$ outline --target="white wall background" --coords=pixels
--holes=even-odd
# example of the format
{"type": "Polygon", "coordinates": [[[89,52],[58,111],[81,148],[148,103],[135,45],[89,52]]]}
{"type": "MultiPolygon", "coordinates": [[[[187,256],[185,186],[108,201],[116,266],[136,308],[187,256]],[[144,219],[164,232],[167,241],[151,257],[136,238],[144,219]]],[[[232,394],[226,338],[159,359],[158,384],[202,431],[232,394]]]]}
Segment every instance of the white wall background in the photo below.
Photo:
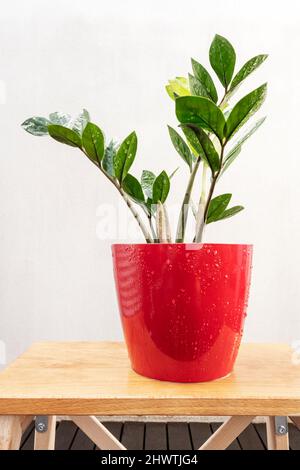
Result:
{"type": "MultiPolygon", "coordinates": [[[[245,146],[242,154],[220,184],[218,191],[234,192],[234,202],[246,205],[244,213],[230,220],[210,227],[205,240],[213,242],[249,242],[255,245],[253,280],[245,338],[252,341],[288,341],[300,339],[300,305],[299,188],[300,156],[298,147],[300,90],[299,81],[300,10],[297,1],[253,0],[247,3],[236,0],[202,0],[149,2],[138,0],[53,0],[49,2],[38,0],[1,1],[0,26],[0,150],[0,339],[5,343],[8,361],[20,353],[33,341],[47,339],[83,340],[118,339],[121,334],[113,283],[110,249],[111,240],[101,241],[96,237],[97,209],[101,203],[120,204],[117,193],[77,151],[44,138],[33,138],[19,127],[24,118],[57,110],[75,113],[85,106],[108,135],[120,140],[135,128],[139,137],[139,157],[132,170],[138,175],[143,167],[158,171],[162,169],[172,170],[181,162],[169,140],[165,124],[176,125],[173,106],[163,89],[167,79],[190,72],[189,58],[193,56],[208,65],[207,54],[210,42],[216,32],[229,38],[236,48],[239,65],[254,55],[267,52],[270,56],[267,62],[241,89],[242,94],[268,80],[269,94],[265,109],[268,121],[245,146]]],[[[178,201],[184,190],[186,171],[184,167],[174,181],[171,197],[178,201]]]]}

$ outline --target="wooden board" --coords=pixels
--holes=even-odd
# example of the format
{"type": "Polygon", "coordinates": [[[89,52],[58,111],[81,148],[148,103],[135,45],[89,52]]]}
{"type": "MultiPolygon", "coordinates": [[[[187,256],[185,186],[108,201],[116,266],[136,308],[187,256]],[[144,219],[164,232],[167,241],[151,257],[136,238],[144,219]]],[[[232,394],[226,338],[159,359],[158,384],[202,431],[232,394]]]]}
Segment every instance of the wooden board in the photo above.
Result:
{"type": "Polygon", "coordinates": [[[102,423],[107,429],[110,432],[120,441],[123,430],[123,423],[121,422],[106,422],[102,421],[102,423]]]}
{"type": "Polygon", "coordinates": [[[193,423],[189,423],[189,427],[191,435],[192,445],[193,450],[197,450],[209,439],[212,434],[212,430],[210,425],[209,423],[191,422],[193,423]]]}
{"type": "Polygon", "coordinates": [[[129,450],[142,450],[144,445],[145,424],[141,422],[128,422],[124,424],[121,441],[124,446],[129,450]]]}
{"type": "Polygon", "coordinates": [[[159,381],[140,376],[131,370],[124,344],[111,342],[47,342],[35,344],[9,367],[0,374],[0,414],[17,414],[98,415],[230,415],[300,415],[300,368],[291,361],[292,350],[286,345],[258,344],[242,344],[234,372],[224,379],[205,383],[183,384],[159,381]]]}
{"type": "Polygon", "coordinates": [[[258,435],[259,436],[264,447],[267,448],[267,438],[266,425],[262,423],[258,423],[260,424],[255,424],[253,425],[258,435]]]}
{"type": "Polygon", "coordinates": [[[165,423],[157,422],[151,423],[146,423],[145,437],[145,441],[144,450],[168,450],[167,441],[167,428],[165,423]]]}
{"type": "Polygon", "coordinates": [[[191,436],[188,424],[183,422],[178,423],[172,422],[167,424],[168,445],[170,449],[175,450],[192,450],[191,436]]]}
{"type": "Polygon", "coordinates": [[[58,424],[58,426],[56,432],[55,446],[55,450],[61,450],[70,449],[73,442],[77,433],[78,428],[77,427],[72,421],[63,421],[58,424]]]}
{"type": "Polygon", "coordinates": [[[293,424],[289,424],[289,441],[291,450],[300,450],[300,432],[293,424]]]}
{"type": "MultiPolygon", "coordinates": [[[[242,449],[255,450],[265,450],[265,447],[254,426],[255,425],[250,425],[238,436],[238,441],[242,449]]],[[[300,433],[299,431],[299,435],[300,437],[300,433]]]]}

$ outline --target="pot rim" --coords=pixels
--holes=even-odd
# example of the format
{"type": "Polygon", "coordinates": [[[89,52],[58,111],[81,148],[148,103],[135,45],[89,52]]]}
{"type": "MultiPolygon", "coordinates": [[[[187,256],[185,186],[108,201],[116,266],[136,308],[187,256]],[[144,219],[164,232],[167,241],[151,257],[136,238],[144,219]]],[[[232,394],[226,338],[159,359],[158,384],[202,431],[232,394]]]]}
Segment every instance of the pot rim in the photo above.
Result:
{"type": "Polygon", "coordinates": [[[173,246],[177,245],[182,246],[202,246],[207,247],[214,246],[212,247],[221,246],[229,246],[244,247],[253,248],[253,244],[241,243],[210,243],[206,242],[196,243],[191,242],[189,243],[178,243],[172,242],[174,243],[115,243],[111,244],[112,247],[127,246],[149,246],[153,247],[162,246],[173,246]]]}

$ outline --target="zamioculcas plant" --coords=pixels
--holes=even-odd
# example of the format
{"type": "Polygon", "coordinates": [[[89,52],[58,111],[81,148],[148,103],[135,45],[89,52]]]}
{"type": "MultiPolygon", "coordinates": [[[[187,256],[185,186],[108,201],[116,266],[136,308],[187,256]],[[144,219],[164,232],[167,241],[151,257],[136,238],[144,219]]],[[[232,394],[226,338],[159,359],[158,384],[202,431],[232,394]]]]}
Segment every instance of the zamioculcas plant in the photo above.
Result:
{"type": "MultiPolygon", "coordinates": [[[[194,242],[201,242],[205,225],[230,217],[244,209],[241,205],[229,207],[232,194],[214,195],[217,182],[239,154],[244,143],[260,126],[266,118],[261,118],[243,133],[241,131],[245,124],[260,107],[266,97],[266,83],[254,90],[241,99],[231,108],[229,104],[232,97],[244,80],[266,59],[266,55],[255,56],[244,64],[235,75],[236,54],[233,47],[225,37],[216,35],[210,47],[209,56],[210,63],[223,89],[219,100],[217,89],[209,72],[196,60],[192,59],[193,74],[189,74],[188,78],[180,77],[170,80],[166,88],[169,95],[175,102],[176,113],[183,136],[169,126],[169,134],[175,149],[188,166],[190,175],[180,210],[175,242],[184,242],[189,209],[191,208],[195,219],[195,229],[194,242]],[[199,201],[196,205],[192,200],[192,191],[200,167],[202,167],[202,181],[199,201]],[[207,187],[209,174],[209,187],[207,187]]],[[[164,171],[157,175],[150,171],[144,170],[139,180],[129,172],[136,156],[137,148],[137,137],[135,132],[130,133],[119,146],[112,141],[106,145],[103,131],[94,123],[90,121],[89,113],[84,109],[77,117],[73,118],[69,115],[57,112],[50,114],[48,118],[34,117],[27,119],[22,125],[27,132],[37,136],[48,135],[59,142],[79,149],[115,187],[122,197],[139,225],[147,243],[172,241],[166,206],[166,201],[169,193],[171,176],[164,171]]]]}
{"type": "Polygon", "coordinates": [[[166,89],[170,97],[175,100],[176,114],[186,140],[175,130],[169,126],[169,134],[175,149],[189,166],[190,176],[181,208],[177,229],[176,242],[184,242],[188,210],[191,206],[196,220],[194,242],[201,242],[205,225],[214,222],[231,217],[244,209],[241,205],[228,208],[232,194],[224,194],[213,197],[217,182],[239,154],[244,143],[261,125],[266,117],[261,118],[244,131],[240,132],[246,123],[261,106],[266,96],[267,84],[262,85],[245,96],[231,108],[230,103],[231,99],[244,80],[266,60],[267,54],[257,55],[246,62],[235,75],[236,54],[233,47],[228,40],[217,34],[210,47],[209,54],[209,61],[223,88],[220,99],[211,76],[204,66],[195,60],[191,58],[193,74],[189,74],[188,78],[180,77],[169,81],[166,89]],[[196,175],[202,163],[202,185],[199,203],[196,207],[191,199],[191,195],[196,175]],[[207,171],[210,176],[209,187],[207,192],[207,171]]]}
{"type": "Polygon", "coordinates": [[[88,112],[84,110],[75,118],[57,112],[50,114],[48,118],[34,117],[23,122],[24,129],[34,135],[48,135],[57,141],[79,149],[115,187],[122,197],[139,225],[147,243],[113,244],[112,249],[115,281],[123,329],[133,370],[150,378],[183,382],[207,381],[227,376],[232,371],[242,337],[251,277],[252,245],[202,243],[205,225],[234,216],[244,208],[239,205],[230,206],[231,194],[216,194],[217,183],[238,155],[244,143],[263,124],[263,117],[243,131],[244,125],[262,105],[266,94],[266,84],[262,85],[239,100],[234,100],[234,94],[243,81],[266,59],[267,55],[258,55],[248,61],[235,73],[236,52],[226,38],[217,35],[212,42],[209,53],[210,64],[220,83],[216,86],[209,72],[197,61],[192,58],[192,74],[170,80],[166,89],[174,102],[180,129],[168,128],[171,140],[177,152],[187,165],[189,177],[180,209],[176,233],[172,239],[166,204],[173,174],[162,171],[158,174],[145,169],[139,179],[130,172],[137,152],[137,136],[133,131],[119,144],[112,142],[106,143],[103,131],[91,121],[88,112]],[[185,243],[189,211],[194,218],[195,230],[191,243],[185,243]]]}

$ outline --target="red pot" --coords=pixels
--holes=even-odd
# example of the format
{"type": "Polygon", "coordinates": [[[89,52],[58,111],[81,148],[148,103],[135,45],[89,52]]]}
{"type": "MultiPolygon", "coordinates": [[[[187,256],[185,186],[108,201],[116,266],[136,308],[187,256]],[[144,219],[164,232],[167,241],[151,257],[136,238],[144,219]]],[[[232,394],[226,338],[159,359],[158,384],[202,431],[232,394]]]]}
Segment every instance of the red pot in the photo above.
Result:
{"type": "Polygon", "coordinates": [[[198,382],[212,380],[226,376],[232,371],[241,340],[247,305],[251,273],[252,245],[220,244],[204,244],[116,244],[112,246],[115,279],[120,311],[126,343],[133,370],[142,375],[156,379],[180,382],[198,382]]]}

